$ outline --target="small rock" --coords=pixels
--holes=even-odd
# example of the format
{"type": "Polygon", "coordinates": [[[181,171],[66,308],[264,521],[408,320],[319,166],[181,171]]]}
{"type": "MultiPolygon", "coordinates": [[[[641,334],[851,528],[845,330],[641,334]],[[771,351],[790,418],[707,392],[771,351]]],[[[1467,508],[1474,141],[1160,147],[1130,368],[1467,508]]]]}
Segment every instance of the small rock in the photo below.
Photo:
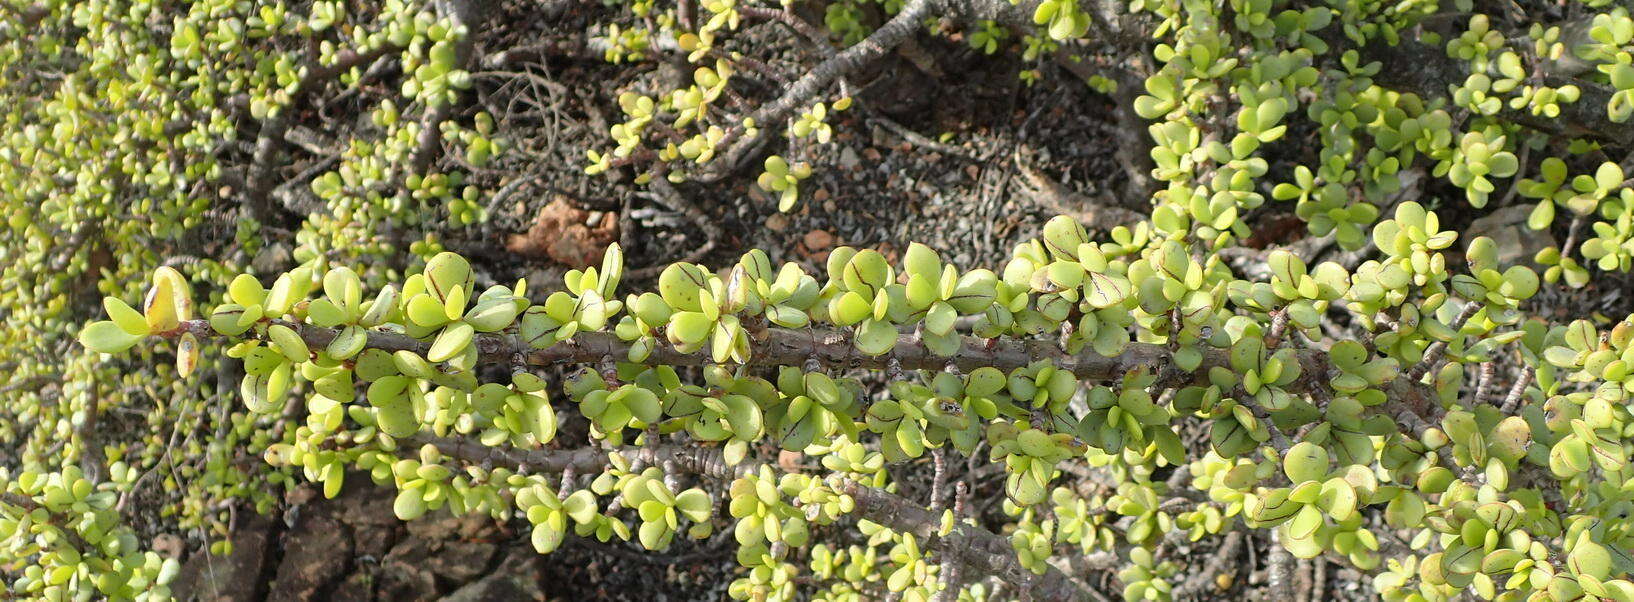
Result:
{"type": "Polygon", "coordinates": [[[505,559],[493,573],[459,588],[444,598],[444,602],[472,602],[545,600],[546,596],[538,581],[538,556],[531,549],[518,549],[509,550],[505,559]]]}
{"type": "Polygon", "coordinates": [[[242,520],[231,537],[232,553],[225,556],[206,553],[196,554],[187,561],[172,587],[177,599],[225,602],[260,600],[263,583],[261,578],[273,522],[271,518],[245,512],[249,518],[242,520]]]}
{"type": "Polygon", "coordinates": [[[335,499],[320,502],[324,509],[334,512],[334,516],[355,530],[363,526],[371,526],[394,530],[402,524],[391,511],[381,512],[382,508],[390,509],[396,495],[389,489],[373,485],[367,473],[348,472],[346,482],[341,492],[335,499]]]}
{"type": "Polygon", "coordinates": [[[860,160],[857,154],[853,148],[847,146],[841,151],[839,159],[839,164],[841,168],[847,171],[855,170],[860,164],[860,160]]]}
{"type": "Polygon", "coordinates": [[[285,554],[267,598],[269,602],[289,600],[311,600],[329,584],[340,577],[347,564],[340,560],[348,558],[352,555],[352,543],[339,522],[323,517],[313,517],[299,522],[292,535],[284,544],[285,554]]]}
{"type": "Polygon", "coordinates": [[[780,450],[778,458],[778,464],[784,471],[792,473],[801,472],[801,461],[804,456],[802,453],[788,450],[780,450]]]}
{"type": "Polygon", "coordinates": [[[822,229],[814,229],[806,234],[803,239],[803,243],[808,251],[816,252],[829,249],[834,243],[834,235],[827,231],[822,229]]]}
{"type": "Polygon", "coordinates": [[[428,560],[432,555],[426,540],[410,537],[398,543],[387,555],[381,564],[380,583],[378,592],[382,599],[424,600],[433,598],[440,593],[436,581],[436,575],[428,566],[428,560]]]}
{"type": "Polygon", "coordinates": [[[435,576],[430,572],[416,570],[410,567],[393,567],[382,571],[377,582],[377,599],[386,600],[428,601],[437,599],[441,592],[437,586],[435,576]]]}
{"type": "Polygon", "coordinates": [[[523,256],[546,256],[559,263],[576,267],[598,264],[609,245],[618,240],[618,220],[601,217],[573,206],[565,196],[558,195],[552,202],[541,209],[526,233],[510,235],[505,244],[506,249],[523,256]]]}
{"type": "Polygon", "coordinates": [[[329,598],[332,602],[370,602],[374,600],[373,591],[374,576],[370,572],[364,571],[359,571],[351,574],[330,593],[329,598]]]}
{"type": "Polygon", "coordinates": [[[152,549],[157,553],[166,558],[179,558],[185,548],[185,544],[181,538],[173,534],[165,533],[156,536],[151,545],[152,549]]]}
{"type": "Polygon", "coordinates": [[[366,556],[378,559],[386,555],[398,539],[398,530],[389,528],[368,527],[354,530],[354,553],[360,556],[366,556]]]}
{"type": "Polygon", "coordinates": [[[479,577],[488,567],[489,562],[498,549],[498,545],[482,542],[465,542],[454,541],[442,543],[441,547],[426,561],[425,567],[440,577],[456,583],[464,583],[479,577]]]}
{"type": "Polygon", "coordinates": [[[789,226],[789,218],[783,213],[774,213],[766,219],[764,224],[767,229],[776,232],[782,232],[789,226]]]}

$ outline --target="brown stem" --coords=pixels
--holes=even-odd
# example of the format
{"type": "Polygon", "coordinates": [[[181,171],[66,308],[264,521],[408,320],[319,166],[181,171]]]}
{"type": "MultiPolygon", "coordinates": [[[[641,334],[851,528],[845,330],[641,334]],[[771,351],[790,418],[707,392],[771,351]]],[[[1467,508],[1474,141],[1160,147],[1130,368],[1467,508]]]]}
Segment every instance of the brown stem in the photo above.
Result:
{"type": "Polygon", "coordinates": [[[1511,388],[1505,398],[1500,407],[1500,411],[1506,415],[1512,415],[1520,403],[1524,398],[1525,391],[1530,384],[1534,376],[1533,370],[1529,369],[1524,369],[1520,377],[1511,388]]]}
{"type": "Polygon", "coordinates": [[[286,134],[289,130],[305,96],[324,82],[353,68],[370,62],[398,48],[388,43],[361,53],[348,48],[339,52],[335,64],[327,66],[320,65],[313,59],[308,66],[304,77],[298,80],[290,94],[290,100],[262,123],[258,133],[251,164],[246,179],[246,203],[252,217],[263,223],[271,223],[278,214],[269,201],[275,185],[275,172],[280,163],[277,155],[282,150],[286,134]]]}
{"type": "MultiPolygon", "coordinates": [[[[931,0],[909,0],[898,14],[884,24],[862,41],[840,52],[817,66],[796,82],[779,98],[762,106],[751,115],[756,127],[763,130],[780,127],[781,122],[795,109],[809,102],[835,80],[881,57],[919,30],[935,3],[931,0]]],[[[740,125],[728,131],[717,146],[725,150],[717,160],[721,168],[697,178],[706,183],[718,180],[737,167],[744,159],[754,140],[740,140],[745,130],[740,125]]]]}
{"type": "MultiPolygon", "coordinates": [[[[1030,583],[1043,599],[1064,600],[1084,598],[1084,594],[1056,569],[1050,568],[1042,575],[1036,575],[1019,564],[1007,539],[970,524],[960,523],[945,537],[939,535],[941,516],[894,494],[846,480],[839,489],[854,499],[857,516],[883,525],[896,531],[913,534],[928,548],[958,559],[959,563],[998,573],[1014,584],[1030,583]]],[[[416,447],[431,444],[446,455],[471,463],[494,462],[526,467],[532,471],[559,472],[570,470],[578,472],[600,472],[609,464],[608,453],[594,448],[567,450],[521,450],[503,447],[490,447],[474,441],[430,435],[413,435],[399,440],[401,444],[416,447]]],[[[747,462],[734,466],[726,464],[721,449],[678,445],[620,448],[617,452],[637,464],[672,466],[679,470],[718,480],[731,480],[758,469],[757,465],[747,462]]]]}
{"type": "Polygon", "coordinates": [[[739,6],[737,10],[741,16],[780,23],[785,25],[799,34],[814,48],[823,49],[829,48],[829,41],[827,35],[788,10],[765,7],[739,6]]]}
{"type": "MultiPolygon", "coordinates": [[[[958,350],[951,356],[937,355],[911,332],[898,337],[896,345],[883,355],[869,356],[857,352],[850,332],[813,327],[799,330],[767,327],[761,338],[750,341],[749,365],[803,367],[810,361],[830,369],[884,369],[893,364],[903,369],[939,371],[951,365],[966,373],[987,365],[1007,372],[1044,359],[1084,380],[1109,381],[1141,368],[1179,380],[1165,385],[1206,384],[1211,367],[1230,367],[1226,349],[1206,349],[1200,367],[1188,374],[1174,368],[1171,352],[1162,344],[1130,343],[1120,355],[1107,358],[1087,349],[1072,355],[1060,349],[1053,341],[1004,337],[989,339],[962,336],[958,350]]],[[[481,334],[474,339],[482,363],[509,364],[518,356],[527,365],[598,364],[604,357],[627,358],[631,343],[609,332],[580,332],[570,339],[543,349],[530,349],[513,335],[481,334]]],[[[1384,387],[1391,401],[1384,406],[1393,415],[1404,411],[1419,421],[1438,420],[1441,411],[1434,388],[1400,376],[1384,387]]],[[[1329,369],[1326,352],[1302,348],[1296,352],[1302,376],[1282,387],[1292,394],[1326,389],[1329,369]]],[[[702,366],[715,364],[707,350],[681,352],[661,339],[643,363],[649,365],[702,366]]],[[[402,334],[368,331],[366,347],[390,351],[406,350],[424,354],[431,344],[402,334]]],[[[312,348],[324,348],[340,332],[336,329],[278,321],[296,330],[312,348]]],[[[201,338],[221,338],[205,320],[190,320],[159,336],[176,337],[188,331],[201,338]]]]}
{"type": "MultiPolygon", "coordinates": [[[[439,126],[453,114],[453,103],[445,100],[426,111],[422,118],[415,149],[410,159],[410,171],[415,174],[425,174],[440,154],[442,136],[439,126]]],[[[476,31],[481,22],[481,8],[485,3],[479,0],[451,0],[437,3],[441,13],[457,26],[462,25],[466,27],[466,35],[455,43],[455,63],[462,66],[471,63],[476,37],[476,31]]]]}
{"type": "MultiPolygon", "coordinates": [[[[1426,374],[1444,355],[1448,346],[1449,341],[1436,341],[1427,347],[1422,360],[1410,370],[1407,377],[1411,380],[1416,381],[1426,374]]],[[[1462,336],[1461,331],[1468,321],[1484,308],[1484,304],[1476,302],[1471,302],[1463,308],[1452,326],[1454,337],[1462,336]]]]}
{"type": "Polygon", "coordinates": [[[912,534],[928,548],[957,557],[961,564],[978,568],[986,573],[998,576],[1001,580],[1024,588],[1040,600],[1073,600],[1089,598],[1091,594],[1082,590],[1058,569],[1049,566],[1041,576],[1020,565],[1008,539],[967,523],[958,523],[948,535],[940,536],[941,516],[893,494],[848,480],[841,487],[842,491],[853,498],[858,516],[880,524],[895,531],[912,534]]]}
{"type": "MultiPolygon", "coordinates": [[[[400,446],[420,447],[432,444],[443,454],[474,464],[486,463],[526,468],[530,472],[589,474],[599,473],[609,465],[609,451],[589,447],[569,450],[543,449],[528,450],[509,447],[488,446],[474,440],[425,434],[416,434],[397,440],[400,446]]],[[[730,480],[757,468],[748,463],[732,466],[725,463],[720,448],[674,445],[619,448],[618,452],[635,463],[650,466],[672,465],[681,470],[719,480],[730,480]]]]}
{"type": "MultiPolygon", "coordinates": [[[[932,598],[932,602],[955,602],[962,587],[961,565],[953,554],[942,552],[940,580],[943,586],[932,598]]],[[[953,507],[954,519],[958,520],[963,517],[968,491],[966,482],[960,481],[955,484],[955,491],[953,507]]]]}
{"type": "Polygon", "coordinates": [[[1270,550],[1267,582],[1267,599],[1274,600],[1287,600],[1292,598],[1291,567],[1293,559],[1291,554],[1281,543],[1281,538],[1279,532],[1272,530],[1270,542],[1270,550]]]}

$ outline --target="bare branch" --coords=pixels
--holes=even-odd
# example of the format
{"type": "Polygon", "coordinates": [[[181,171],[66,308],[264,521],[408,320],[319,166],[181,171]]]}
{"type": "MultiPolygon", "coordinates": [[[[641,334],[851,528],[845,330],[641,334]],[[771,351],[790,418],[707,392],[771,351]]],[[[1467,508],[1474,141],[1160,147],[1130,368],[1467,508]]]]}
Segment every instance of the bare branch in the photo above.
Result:
{"type": "Polygon", "coordinates": [[[251,163],[246,179],[246,203],[251,216],[263,223],[270,223],[278,214],[269,202],[271,194],[276,185],[274,172],[280,163],[277,156],[281,150],[305,96],[325,82],[355,67],[366,64],[399,48],[388,43],[384,43],[377,47],[361,53],[349,48],[337,53],[337,60],[333,65],[322,66],[314,59],[307,67],[304,75],[294,86],[288,102],[262,122],[255,145],[251,163]]]}
{"type": "MultiPolygon", "coordinates": [[[[442,135],[440,125],[453,114],[453,103],[445,100],[426,111],[422,118],[415,149],[410,159],[410,171],[416,174],[425,174],[435,160],[441,153],[442,135]]],[[[458,26],[465,26],[465,35],[454,44],[455,64],[466,65],[471,62],[476,38],[476,31],[481,22],[482,8],[486,3],[479,0],[445,0],[436,3],[440,13],[458,26]]]]}
{"type": "MultiPolygon", "coordinates": [[[[649,197],[683,214],[695,224],[705,237],[704,243],[679,261],[690,263],[700,261],[719,244],[725,235],[719,223],[705,214],[701,208],[681,194],[661,175],[655,175],[648,186],[654,193],[649,197]]],[[[628,277],[632,279],[640,279],[656,276],[669,265],[666,263],[628,271],[628,277]]]]}
{"type": "Polygon", "coordinates": [[[1054,567],[1048,567],[1041,576],[1020,565],[1008,540],[979,527],[959,522],[947,536],[940,536],[941,517],[896,495],[847,480],[841,489],[854,499],[858,516],[880,524],[898,532],[911,533],[929,548],[957,557],[963,565],[980,568],[984,573],[997,575],[1002,580],[1025,589],[1041,600],[1063,600],[1086,599],[1092,596],[1072,583],[1067,576],[1054,567]]]}
{"type": "MultiPolygon", "coordinates": [[[[1436,341],[1428,346],[1421,361],[1409,370],[1407,377],[1416,381],[1429,371],[1444,355],[1448,346],[1448,341],[1436,341]]],[[[1475,302],[1469,302],[1461,311],[1452,324],[1453,336],[1457,337],[1462,336],[1461,331],[1464,325],[1477,313],[1484,308],[1483,304],[1475,302]]]]}
{"type": "MultiPolygon", "coordinates": [[[[763,130],[781,128],[781,122],[795,109],[808,103],[835,80],[883,56],[921,28],[923,20],[930,15],[934,4],[933,0],[909,0],[898,14],[877,29],[864,40],[840,52],[817,66],[796,82],[779,98],[762,106],[751,115],[756,128],[763,130]]],[[[755,138],[740,140],[746,130],[740,126],[729,130],[719,143],[719,147],[725,149],[717,160],[721,168],[710,174],[701,175],[698,180],[705,182],[716,181],[738,167],[753,144],[755,138]]]]}
{"type": "MultiPolygon", "coordinates": [[[[1450,85],[1463,84],[1470,70],[1466,63],[1451,57],[1440,47],[1420,42],[1415,36],[1402,35],[1400,44],[1393,46],[1377,41],[1362,50],[1363,61],[1379,61],[1382,67],[1374,78],[1380,85],[1414,93],[1427,98],[1446,97],[1450,85]]],[[[1586,138],[1623,144],[1634,141],[1634,122],[1617,123],[1611,120],[1606,109],[1615,91],[1607,86],[1575,78],[1545,75],[1541,84],[1556,88],[1572,84],[1581,91],[1577,102],[1559,104],[1560,114],[1555,117],[1535,116],[1530,110],[1504,108],[1497,114],[1499,118],[1558,136],[1586,138]]],[[[1522,49],[1527,62],[1538,63],[1534,53],[1522,49]]]]}

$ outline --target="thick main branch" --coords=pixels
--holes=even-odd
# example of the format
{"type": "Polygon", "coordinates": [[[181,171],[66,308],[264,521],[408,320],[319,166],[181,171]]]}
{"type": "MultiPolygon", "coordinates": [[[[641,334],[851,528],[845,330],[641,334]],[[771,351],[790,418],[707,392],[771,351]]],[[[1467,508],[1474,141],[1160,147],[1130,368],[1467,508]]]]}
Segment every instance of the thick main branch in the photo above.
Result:
{"type": "MultiPolygon", "coordinates": [[[[1497,117],[1541,131],[1560,136],[1585,138],[1623,144],[1634,142],[1634,122],[1613,122],[1608,114],[1607,107],[1615,90],[1605,85],[1551,73],[1551,63],[1539,60],[1534,53],[1522,49],[1521,54],[1541,76],[1540,84],[1556,88],[1574,84],[1581,93],[1576,102],[1559,104],[1559,115],[1554,117],[1533,114],[1530,110],[1509,108],[1507,104],[1498,112],[1497,117]]],[[[1469,62],[1450,57],[1442,46],[1424,43],[1404,36],[1396,46],[1377,41],[1361,49],[1364,60],[1381,62],[1381,69],[1373,78],[1381,85],[1427,98],[1449,97],[1451,86],[1463,85],[1470,74],[1469,62]]]]}
{"type": "Polygon", "coordinates": [[[323,83],[355,67],[369,63],[398,48],[390,44],[381,45],[363,52],[347,49],[338,52],[336,62],[328,66],[319,65],[315,60],[307,66],[304,74],[293,87],[289,101],[270,115],[260,126],[245,184],[246,202],[252,217],[264,223],[271,222],[276,215],[269,201],[275,185],[275,172],[280,163],[277,159],[285,141],[285,136],[295,122],[295,115],[300,109],[306,95],[323,83]]]}
{"type": "MultiPolygon", "coordinates": [[[[939,356],[913,334],[901,335],[892,350],[880,355],[867,355],[857,351],[850,332],[841,330],[768,328],[752,333],[748,366],[804,366],[811,361],[830,369],[869,369],[942,370],[950,366],[966,372],[988,366],[1007,372],[1045,359],[1083,380],[1112,381],[1134,370],[1145,369],[1159,376],[1158,387],[1208,383],[1207,373],[1215,366],[1230,368],[1227,350],[1206,348],[1201,365],[1188,373],[1175,364],[1172,353],[1161,344],[1130,342],[1119,355],[1107,357],[1088,349],[1069,354],[1052,341],[1035,339],[962,337],[959,349],[951,356],[939,356]]],[[[600,363],[607,360],[626,361],[632,344],[609,332],[579,332],[573,338],[542,349],[531,349],[516,337],[503,334],[478,335],[474,340],[481,362],[539,366],[600,363]]],[[[1400,375],[1383,388],[1389,395],[1391,416],[1425,422],[1439,422],[1440,406],[1433,387],[1400,375]]],[[[1326,352],[1307,349],[1296,352],[1302,374],[1283,389],[1296,394],[1327,393],[1330,368],[1326,352]]],[[[682,352],[661,339],[642,363],[647,365],[700,366],[715,364],[708,350],[682,352]]],[[[431,344],[402,334],[369,331],[366,346],[392,352],[406,350],[424,354],[431,344]]],[[[311,348],[324,348],[338,333],[337,329],[283,322],[298,332],[311,348]]],[[[176,336],[189,331],[200,337],[221,337],[204,320],[192,320],[163,335],[176,336]]]]}

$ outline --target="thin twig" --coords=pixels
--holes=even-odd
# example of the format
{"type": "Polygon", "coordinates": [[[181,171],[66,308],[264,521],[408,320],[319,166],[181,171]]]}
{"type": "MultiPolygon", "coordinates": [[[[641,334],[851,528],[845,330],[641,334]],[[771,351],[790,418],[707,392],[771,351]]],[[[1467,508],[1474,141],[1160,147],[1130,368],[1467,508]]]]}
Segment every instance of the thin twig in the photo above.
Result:
{"type": "MultiPolygon", "coordinates": [[[[1409,371],[1407,377],[1415,381],[1423,377],[1444,356],[1450,341],[1434,341],[1425,351],[1422,360],[1409,371]]],[[[1461,331],[1468,321],[1484,308],[1484,304],[1472,301],[1465,305],[1452,324],[1453,337],[1459,337],[1463,336],[1461,331]]]]}
{"type": "Polygon", "coordinates": [[[915,146],[939,153],[971,161],[984,162],[986,158],[966,149],[939,142],[922,135],[883,115],[875,114],[870,116],[868,120],[896,134],[915,146]]]}
{"type": "Polygon", "coordinates": [[[1059,182],[1044,175],[1024,162],[1018,153],[1014,157],[1015,166],[1035,192],[1032,198],[1047,209],[1062,215],[1070,216],[1092,230],[1108,231],[1120,225],[1131,226],[1145,220],[1146,216],[1136,211],[1120,206],[1104,193],[1098,194],[1093,198],[1073,192],[1059,182]]]}
{"type": "MultiPolygon", "coordinates": [[[[933,6],[932,0],[909,0],[897,14],[862,41],[836,54],[814,68],[793,84],[777,99],[760,107],[750,117],[760,130],[779,127],[784,118],[797,108],[809,102],[835,80],[883,56],[921,28],[922,22],[930,13],[933,6]]],[[[706,183],[717,181],[738,167],[761,135],[744,140],[745,128],[740,125],[729,129],[716,146],[724,150],[715,161],[721,168],[697,177],[698,181],[706,183]]]]}
{"type": "MultiPolygon", "coordinates": [[[[682,195],[661,175],[656,175],[649,184],[649,189],[656,193],[645,196],[683,214],[695,224],[704,235],[705,240],[699,247],[681,259],[682,263],[695,263],[701,260],[718,245],[724,237],[724,233],[717,222],[704,213],[702,209],[682,195]]],[[[658,275],[669,264],[662,264],[627,271],[627,276],[632,279],[642,279],[658,275]]]]}
{"type": "Polygon", "coordinates": [[[1500,412],[1504,415],[1512,415],[1525,397],[1525,392],[1534,377],[1534,371],[1527,367],[1508,392],[1500,407],[1500,412]]]}
{"type": "MultiPolygon", "coordinates": [[[[441,124],[453,114],[453,103],[441,98],[442,101],[425,112],[420,123],[420,129],[415,148],[410,158],[410,173],[425,175],[441,152],[441,124]]],[[[435,3],[444,17],[452,21],[456,27],[464,26],[464,36],[454,43],[455,61],[457,65],[466,65],[471,61],[482,14],[481,7],[486,4],[480,0],[446,0],[435,3]]]]}

